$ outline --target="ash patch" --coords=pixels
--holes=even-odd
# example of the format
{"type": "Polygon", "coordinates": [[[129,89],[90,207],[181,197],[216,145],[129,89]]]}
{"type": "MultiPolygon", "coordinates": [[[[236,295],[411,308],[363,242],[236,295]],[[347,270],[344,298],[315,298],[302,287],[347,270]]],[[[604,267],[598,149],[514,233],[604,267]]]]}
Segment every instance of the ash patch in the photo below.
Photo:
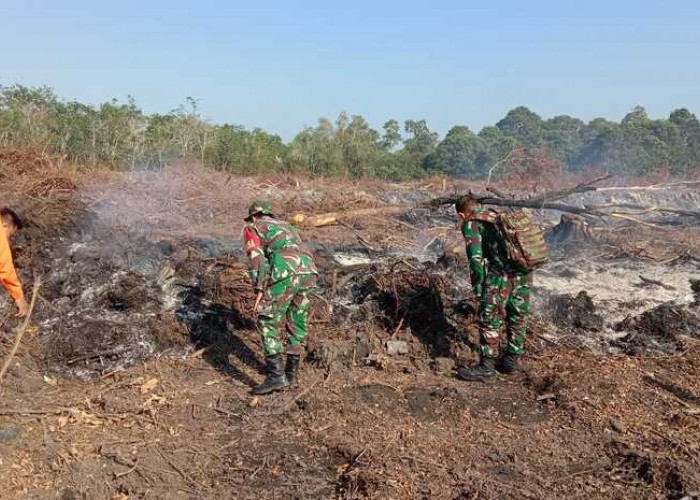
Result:
{"type": "Polygon", "coordinates": [[[595,304],[586,291],[580,291],[575,297],[570,294],[562,294],[549,298],[548,308],[553,321],[558,327],[571,330],[598,331],[602,330],[604,323],[603,317],[597,313],[595,304]]]}
{"type": "Polygon", "coordinates": [[[629,354],[637,354],[645,350],[653,350],[668,353],[685,349],[684,336],[696,338],[700,337],[700,316],[683,306],[671,303],[665,303],[653,308],[633,317],[629,317],[615,325],[615,330],[630,332],[615,342],[629,354]]]}
{"type": "Polygon", "coordinates": [[[202,293],[202,300],[190,301],[193,289],[217,290],[216,258],[232,250],[225,242],[197,240],[184,238],[150,239],[145,230],[109,225],[89,211],[75,214],[71,222],[52,231],[32,245],[32,267],[45,275],[42,297],[50,307],[41,308],[37,315],[41,325],[41,342],[44,347],[44,362],[48,371],[65,376],[89,379],[102,373],[143,361],[158,351],[184,349],[190,342],[195,325],[183,319],[182,309],[213,310],[217,299],[212,293],[202,293]]]}

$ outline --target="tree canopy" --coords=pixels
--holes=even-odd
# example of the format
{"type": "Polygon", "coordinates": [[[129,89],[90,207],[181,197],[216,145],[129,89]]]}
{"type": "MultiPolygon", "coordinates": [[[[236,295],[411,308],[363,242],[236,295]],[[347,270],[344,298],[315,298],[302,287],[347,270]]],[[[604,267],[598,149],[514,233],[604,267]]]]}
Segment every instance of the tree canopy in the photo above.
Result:
{"type": "Polygon", "coordinates": [[[271,172],[303,172],[317,176],[377,177],[397,180],[420,177],[437,173],[482,178],[499,171],[493,168],[507,161],[513,167],[553,171],[559,168],[576,172],[594,169],[625,175],[638,175],[660,170],[682,175],[700,168],[700,120],[686,108],[674,110],[667,119],[651,119],[643,106],[636,106],[619,123],[600,118],[587,122],[565,115],[544,119],[523,105],[512,110],[493,126],[487,126],[477,133],[462,125],[453,126],[442,140],[423,120],[387,120],[380,131],[374,130],[363,116],[341,113],[334,121],[321,117],[315,127],[305,127],[287,144],[279,136],[257,128],[252,130],[236,124],[215,124],[201,117],[197,99],[187,97],[184,104],[165,114],[145,114],[131,97],[124,104],[115,100],[96,106],[61,99],[48,87],[33,88],[16,85],[0,88],[0,147],[36,146],[65,156],[75,163],[90,165],[104,164],[123,169],[157,168],[180,159],[192,159],[221,170],[242,173],[271,172]]]}

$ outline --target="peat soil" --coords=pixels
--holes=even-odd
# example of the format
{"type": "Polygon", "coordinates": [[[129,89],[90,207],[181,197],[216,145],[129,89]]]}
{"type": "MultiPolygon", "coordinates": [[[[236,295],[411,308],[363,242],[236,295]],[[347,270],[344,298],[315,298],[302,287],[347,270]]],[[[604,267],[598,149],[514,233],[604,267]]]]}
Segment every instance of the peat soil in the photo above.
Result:
{"type": "MultiPolygon", "coordinates": [[[[262,380],[262,360],[238,233],[247,201],[255,195],[272,196],[285,211],[365,208],[423,200],[436,190],[429,185],[355,185],[320,182],[306,192],[290,179],[236,179],[192,167],[155,174],[79,176],[43,155],[2,153],[0,166],[18,180],[3,198],[22,209],[33,223],[15,245],[24,282],[41,273],[43,281],[33,322],[0,388],[0,498],[4,499],[218,499],[222,498],[375,499],[639,498],[680,500],[700,495],[700,349],[698,341],[697,226],[687,225],[658,232],[637,227],[591,228],[591,241],[558,242],[552,263],[536,274],[536,315],[530,330],[522,373],[485,383],[465,383],[454,378],[455,368],[475,362],[471,347],[476,341],[475,313],[461,243],[449,210],[408,209],[399,215],[352,219],[340,226],[304,229],[304,237],[314,248],[322,274],[312,313],[312,333],[299,384],[272,397],[251,397],[249,388],[262,380]]],[[[3,313],[0,353],[4,360],[14,339],[16,322],[8,305],[3,313]]]]}

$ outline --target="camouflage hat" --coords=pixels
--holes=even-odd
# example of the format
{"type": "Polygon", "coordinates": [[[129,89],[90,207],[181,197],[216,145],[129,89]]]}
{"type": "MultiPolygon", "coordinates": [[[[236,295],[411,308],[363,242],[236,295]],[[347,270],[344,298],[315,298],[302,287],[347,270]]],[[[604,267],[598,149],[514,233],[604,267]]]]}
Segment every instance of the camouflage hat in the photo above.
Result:
{"type": "Polygon", "coordinates": [[[248,221],[252,219],[252,216],[259,214],[268,215],[273,215],[272,206],[270,202],[266,200],[255,200],[250,206],[248,212],[248,216],[244,219],[248,221]]]}

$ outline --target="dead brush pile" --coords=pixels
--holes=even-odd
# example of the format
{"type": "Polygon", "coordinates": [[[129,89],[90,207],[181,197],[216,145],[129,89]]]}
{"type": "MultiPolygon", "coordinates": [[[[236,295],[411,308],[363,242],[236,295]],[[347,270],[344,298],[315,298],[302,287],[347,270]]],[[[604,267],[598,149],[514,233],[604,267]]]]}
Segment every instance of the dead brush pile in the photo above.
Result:
{"type": "Polygon", "coordinates": [[[301,191],[296,195],[283,201],[283,212],[286,214],[291,214],[299,212],[307,214],[317,214],[345,212],[362,209],[371,209],[380,207],[386,205],[381,200],[366,191],[346,188],[334,189],[330,188],[327,190],[301,191]]]}
{"type": "Polygon", "coordinates": [[[79,174],[76,168],[66,164],[63,157],[47,154],[37,149],[18,150],[14,149],[0,150],[0,181],[2,185],[3,204],[13,207],[30,222],[30,226],[38,227],[43,231],[59,226],[67,221],[84,208],[77,195],[79,183],[79,174]]]}
{"type": "MultiPolygon", "coordinates": [[[[344,271],[340,270],[325,276],[326,287],[320,291],[324,303],[332,309],[327,321],[338,334],[332,341],[357,343],[357,339],[351,337],[359,330],[362,334],[361,342],[370,342],[370,346],[359,350],[379,352],[399,350],[401,354],[407,354],[424,359],[431,357],[452,355],[460,357],[464,354],[459,333],[474,322],[474,311],[470,303],[470,294],[468,290],[468,278],[458,269],[422,263],[415,259],[392,259],[385,262],[378,262],[368,266],[356,266],[344,271]]],[[[317,318],[323,318],[326,307],[321,307],[317,318]]]]}

